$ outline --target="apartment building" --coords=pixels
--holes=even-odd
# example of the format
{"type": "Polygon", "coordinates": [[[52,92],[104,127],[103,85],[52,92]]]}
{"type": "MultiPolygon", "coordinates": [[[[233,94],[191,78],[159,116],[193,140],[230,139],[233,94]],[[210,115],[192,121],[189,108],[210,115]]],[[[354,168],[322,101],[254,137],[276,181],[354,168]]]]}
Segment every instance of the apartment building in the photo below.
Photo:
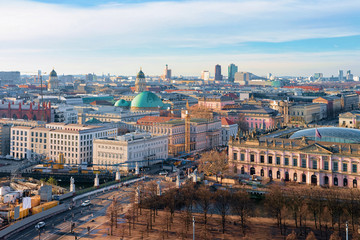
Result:
{"type": "Polygon", "coordinates": [[[148,166],[159,162],[163,159],[168,158],[168,135],[158,135],[147,133],[132,132],[115,138],[95,139],[93,143],[94,150],[93,163],[95,168],[120,169],[118,170],[127,171],[135,168],[137,163],[139,167],[148,166]]]}
{"type": "Polygon", "coordinates": [[[18,126],[11,128],[11,136],[10,153],[15,158],[22,159],[26,158],[33,159],[42,159],[55,160],[60,153],[64,153],[65,163],[70,164],[92,163],[93,141],[96,138],[117,137],[117,128],[106,126],[93,126],[73,124],[55,123],[47,124],[45,128],[35,127],[18,126]]]}

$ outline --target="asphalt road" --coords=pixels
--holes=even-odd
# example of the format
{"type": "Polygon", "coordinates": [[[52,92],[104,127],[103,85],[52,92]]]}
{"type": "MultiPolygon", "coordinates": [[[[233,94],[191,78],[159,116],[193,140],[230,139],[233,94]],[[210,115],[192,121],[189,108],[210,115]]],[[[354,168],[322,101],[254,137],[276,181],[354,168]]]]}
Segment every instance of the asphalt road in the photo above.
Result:
{"type": "MultiPolygon", "coordinates": [[[[91,205],[86,207],[80,207],[81,203],[79,200],[76,205],[73,209],[57,215],[45,220],[46,226],[41,230],[40,237],[41,240],[51,240],[60,239],[67,235],[74,236],[70,232],[70,228],[71,222],[75,223],[75,230],[76,232],[76,227],[80,226],[97,217],[105,215],[107,207],[110,205],[114,196],[120,201],[125,203],[128,199],[128,193],[135,191],[134,185],[126,187],[124,186],[119,189],[104,193],[105,194],[98,194],[98,196],[92,196],[91,201],[91,205]]],[[[18,240],[22,240],[39,239],[39,232],[35,228],[35,223],[34,226],[31,226],[16,234],[11,236],[9,239],[18,240]]],[[[84,198],[83,201],[87,199],[88,198],[84,198]]]]}

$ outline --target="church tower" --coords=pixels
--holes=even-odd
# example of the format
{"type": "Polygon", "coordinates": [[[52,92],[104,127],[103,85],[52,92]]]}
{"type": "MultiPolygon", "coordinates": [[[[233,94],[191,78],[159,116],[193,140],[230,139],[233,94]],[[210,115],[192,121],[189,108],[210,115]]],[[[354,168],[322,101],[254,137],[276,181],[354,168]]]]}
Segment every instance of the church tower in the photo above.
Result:
{"type": "Polygon", "coordinates": [[[140,69],[139,73],[137,75],[135,83],[135,91],[136,93],[140,93],[144,91],[146,91],[146,83],[145,76],[141,69],[140,69]]]}
{"type": "Polygon", "coordinates": [[[58,90],[59,86],[59,82],[57,74],[54,69],[50,72],[49,77],[47,89],[49,91],[51,91],[58,90]]]}

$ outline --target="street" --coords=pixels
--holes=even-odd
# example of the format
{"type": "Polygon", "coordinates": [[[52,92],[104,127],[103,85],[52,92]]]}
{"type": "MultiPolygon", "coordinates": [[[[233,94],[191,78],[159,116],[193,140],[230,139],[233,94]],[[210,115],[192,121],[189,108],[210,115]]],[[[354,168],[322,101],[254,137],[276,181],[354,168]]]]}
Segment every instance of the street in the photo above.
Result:
{"type": "MultiPolygon", "coordinates": [[[[129,198],[127,197],[129,193],[135,191],[134,185],[126,187],[124,186],[119,189],[114,190],[100,195],[91,197],[91,205],[86,207],[82,207],[80,201],[78,201],[73,209],[57,215],[45,220],[46,226],[41,230],[40,239],[45,240],[60,239],[68,235],[73,236],[73,234],[70,234],[70,227],[72,222],[75,223],[75,227],[74,231],[76,232],[76,227],[80,226],[97,217],[105,215],[107,207],[111,204],[113,197],[115,197],[121,202],[125,203],[129,198]]],[[[16,234],[11,236],[10,239],[16,240],[31,239],[39,239],[39,232],[34,228],[35,224],[16,234]]],[[[87,200],[89,198],[84,198],[83,201],[87,200]]]]}

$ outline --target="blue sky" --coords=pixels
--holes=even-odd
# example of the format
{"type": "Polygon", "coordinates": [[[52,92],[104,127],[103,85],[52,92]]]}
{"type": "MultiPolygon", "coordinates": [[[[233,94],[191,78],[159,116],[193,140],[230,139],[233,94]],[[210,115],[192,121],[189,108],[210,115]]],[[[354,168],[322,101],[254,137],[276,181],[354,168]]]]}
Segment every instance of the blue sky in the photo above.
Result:
{"type": "Polygon", "coordinates": [[[360,75],[360,1],[356,0],[337,1],[333,0],[225,0],[221,1],[211,0],[168,1],[142,0],[117,0],[110,1],[102,0],[0,0],[0,27],[3,33],[0,38],[0,70],[19,70],[25,72],[35,72],[38,68],[46,72],[53,67],[61,74],[94,72],[98,74],[104,73],[134,75],[141,65],[147,75],[161,75],[165,64],[169,64],[175,75],[200,75],[201,70],[209,70],[213,75],[215,64],[222,64],[224,75],[228,64],[235,63],[241,71],[248,71],[261,75],[271,72],[275,75],[298,75],[307,76],[317,72],[322,72],[327,76],[336,75],[339,68],[345,70],[351,69],[355,75],[360,75]]]}

